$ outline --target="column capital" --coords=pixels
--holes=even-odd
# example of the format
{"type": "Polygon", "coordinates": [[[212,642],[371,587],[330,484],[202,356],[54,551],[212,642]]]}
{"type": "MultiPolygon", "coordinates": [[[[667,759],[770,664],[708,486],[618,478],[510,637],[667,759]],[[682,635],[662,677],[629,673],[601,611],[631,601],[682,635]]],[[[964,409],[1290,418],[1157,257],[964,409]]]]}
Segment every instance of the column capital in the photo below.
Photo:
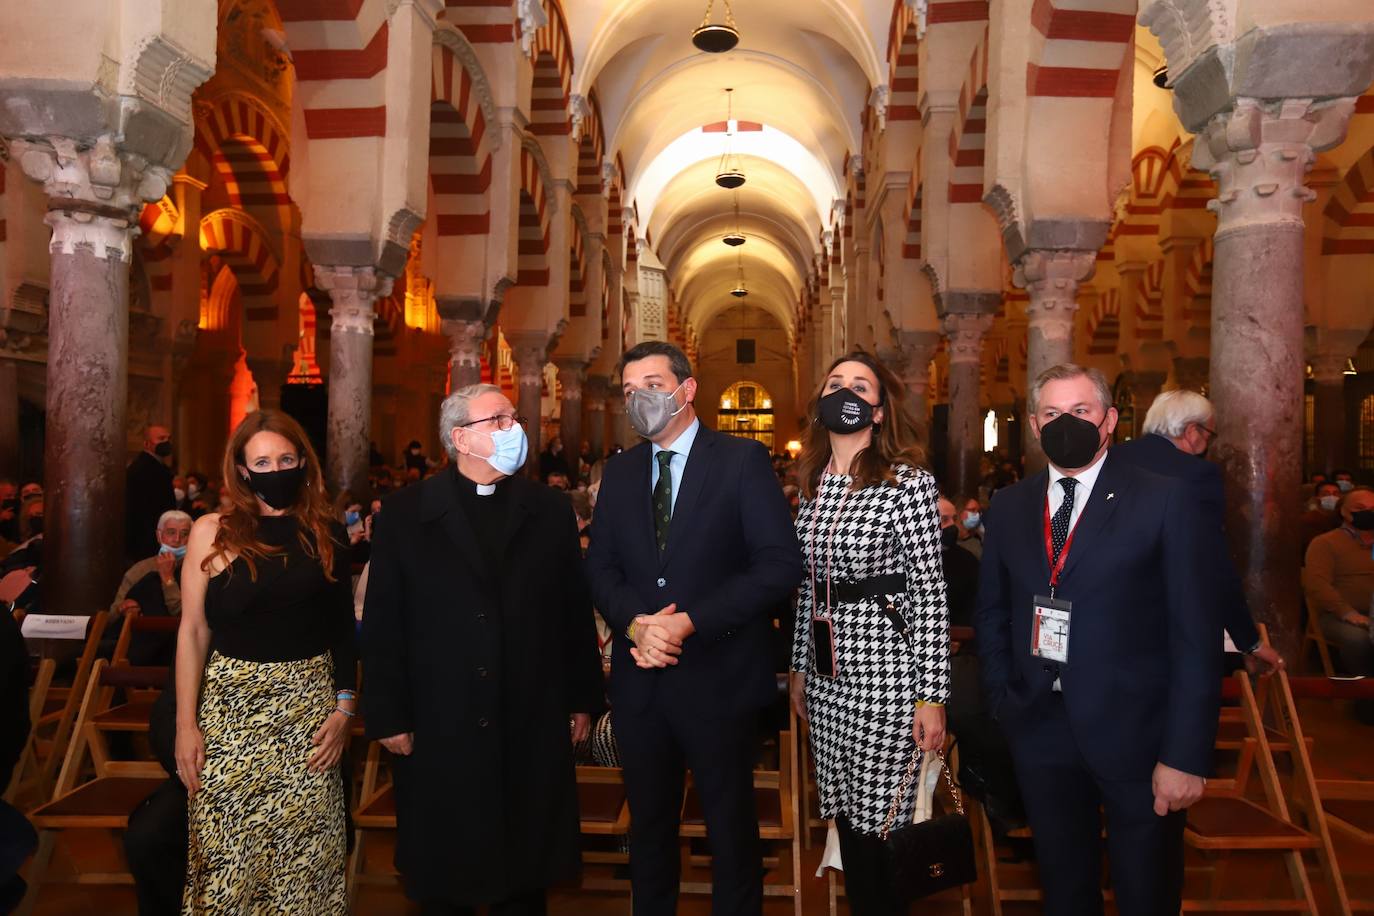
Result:
{"type": "Polygon", "coordinates": [[[557,379],[562,388],[562,399],[566,401],[581,401],[583,397],[583,388],[589,361],[575,357],[557,357],[553,361],[557,369],[557,379]]]}
{"type": "Polygon", "coordinates": [[[316,286],[330,294],[333,305],[330,311],[331,321],[331,333],[345,332],[373,336],[375,315],[373,304],[376,299],[390,294],[393,278],[369,266],[365,267],[342,265],[314,265],[316,286]]]}
{"type": "Polygon", "coordinates": [[[132,254],[132,233],[144,203],[162,198],[170,184],[173,170],[121,149],[112,134],[104,134],[89,146],[73,138],[56,135],[12,141],[12,151],[26,176],[42,185],[48,197],[48,211],[44,221],[53,228],[49,252],[71,254],[78,248],[90,250],[97,258],[130,261],[132,254]]]}
{"type": "Polygon", "coordinates": [[[523,387],[542,385],[544,367],[548,361],[549,333],[542,331],[515,331],[504,334],[510,347],[516,365],[518,386],[523,387]]]}
{"type": "Polygon", "coordinates": [[[1312,99],[1282,99],[1273,102],[1240,97],[1232,109],[1212,116],[1199,136],[1193,151],[1193,166],[1210,174],[1218,184],[1218,196],[1207,205],[1219,217],[1217,236],[1253,225],[1288,224],[1299,231],[1304,227],[1303,207],[1317,195],[1303,183],[1317,152],[1336,146],[1345,136],[1356,103],[1353,96],[1317,102],[1312,99]]]}
{"type": "Polygon", "coordinates": [[[444,319],[441,323],[442,330],[449,337],[451,362],[456,366],[472,368],[480,366],[482,347],[487,337],[488,327],[483,321],[444,319]]]}
{"type": "Polygon", "coordinates": [[[935,297],[937,315],[942,317],[948,314],[980,314],[995,315],[1002,305],[1003,294],[1000,290],[995,291],[951,289],[938,292],[935,297]]]}
{"type": "Polygon", "coordinates": [[[1312,380],[1318,384],[1344,384],[1344,371],[1349,357],[1340,353],[1325,351],[1313,355],[1308,359],[1312,369],[1312,380]]]}
{"type": "Polygon", "coordinates": [[[585,379],[583,389],[584,401],[587,409],[594,411],[604,411],[611,393],[610,376],[601,374],[588,374],[585,379]]]}
{"type": "Polygon", "coordinates": [[[952,313],[944,316],[942,325],[948,344],[949,359],[951,364],[962,363],[977,363],[981,360],[983,339],[995,320],[992,315],[983,313],[952,313]]]}
{"type": "Polygon", "coordinates": [[[1072,340],[1079,285],[1094,274],[1097,252],[1093,250],[1073,249],[1029,249],[1015,262],[1013,280],[1017,286],[1027,290],[1030,300],[1027,307],[1028,326],[1038,329],[1046,340],[1072,340]]]}

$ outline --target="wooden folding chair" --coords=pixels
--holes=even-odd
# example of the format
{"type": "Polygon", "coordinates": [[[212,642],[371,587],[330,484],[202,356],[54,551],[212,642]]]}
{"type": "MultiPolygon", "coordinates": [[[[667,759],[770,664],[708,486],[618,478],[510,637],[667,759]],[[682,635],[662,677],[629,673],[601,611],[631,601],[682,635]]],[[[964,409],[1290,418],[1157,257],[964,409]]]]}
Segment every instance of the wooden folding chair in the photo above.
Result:
{"type": "Polygon", "coordinates": [[[30,788],[36,788],[41,768],[37,757],[36,742],[38,724],[51,684],[56,664],[50,657],[39,662],[32,670],[29,697],[29,708],[30,728],[10,781],[3,794],[3,800],[12,804],[30,788]]]}
{"type": "MultiPolygon", "coordinates": [[[[112,761],[103,732],[94,722],[100,695],[107,688],[154,689],[166,682],[167,671],[161,668],[111,668],[101,659],[93,666],[75,726],[51,800],[30,813],[29,818],[39,831],[39,843],[28,873],[29,890],[18,912],[23,916],[31,913],[44,883],[50,881],[47,872],[58,833],[69,830],[103,830],[117,833],[127,827],[129,815],[168,777],[161,765],[153,761],[112,761]],[[93,770],[93,777],[82,782],[88,763],[93,770]]],[[[127,871],[109,873],[79,872],[70,880],[83,885],[132,885],[132,878],[127,871]]]]}
{"type": "Polygon", "coordinates": [[[1211,859],[1212,879],[1207,899],[1184,899],[1184,912],[1302,912],[1316,915],[1319,911],[1302,853],[1307,850],[1316,857],[1332,901],[1326,912],[1345,915],[1351,912],[1311,767],[1308,742],[1303,734],[1286,674],[1281,671],[1264,681],[1263,688],[1273,692],[1271,706],[1293,764],[1293,806],[1289,802],[1278,775],[1271,736],[1276,729],[1267,728],[1251,680],[1241,671],[1224,684],[1223,697],[1238,700],[1245,728],[1244,743],[1253,766],[1239,772],[1234,780],[1210,780],[1203,798],[1189,810],[1185,841],[1211,859]],[[1271,895],[1239,899],[1222,896],[1227,858],[1239,851],[1266,851],[1277,853],[1285,864],[1293,894],[1291,899],[1276,899],[1271,895]],[[1251,791],[1250,773],[1259,773],[1259,792],[1251,791]],[[1300,819],[1294,814],[1300,810],[1307,816],[1300,819]]]}
{"type": "Polygon", "coordinates": [[[177,634],[181,619],[177,616],[158,615],[152,616],[140,614],[136,611],[125,612],[119,635],[110,660],[112,665],[128,664],[130,648],[139,634],[152,636],[156,635],[177,634]]]}
{"type": "Polygon", "coordinates": [[[49,688],[42,713],[38,719],[35,748],[41,763],[38,786],[42,795],[47,796],[58,768],[65,758],[77,714],[85,695],[88,682],[108,620],[108,612],[98,611],[91,619],[83,651],[77,662],[70,686],[53,686],[49,688]]]}
{"type": "Polygon", "coordinates": [[[381,762],[382,746],[377,742],[370,742],[365,760],[359,799],[353,815],[355,841],[348,868],[348,892],[351,905],[355,897],[358,885],[395,885],[399,879],[396,871],[371,872],[366,869],[366,842],[369,831],[395,831],[397,823],[394,788],[390,778],[383,779],[381,762]]]}
{"type": "Polygon", "coordinates": [[[1330,644],[1322,632],[1319,623],[1320,612],[1315,612],[1309,609],[1306,613],[1306,623],[1302,646],[1298,657],[1304,665],[1309,657],[1309,647],[1315,646],[1323,673],[1327,678],[1335,677],[1335,669],[1332,658],[1330,644]]]}

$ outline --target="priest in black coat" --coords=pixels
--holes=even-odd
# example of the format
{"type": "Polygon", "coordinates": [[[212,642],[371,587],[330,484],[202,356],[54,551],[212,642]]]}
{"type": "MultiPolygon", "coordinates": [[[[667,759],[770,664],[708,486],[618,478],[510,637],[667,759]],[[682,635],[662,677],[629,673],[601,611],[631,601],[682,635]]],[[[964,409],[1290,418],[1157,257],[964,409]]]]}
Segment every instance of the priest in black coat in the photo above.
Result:
{"type": "Polygon", "coordinates": [[[449,470],[388,497],[375,529],[363,619],[362,654],[366,674],[361,696],[367,733],[393,753],[398,826],[396,861],[408,897],[419,902],[425,914],[467,914],[481,904],[504,916],[543,914],[546,888],[576,876],[581,862],[573,745],[588,734],[591,714],[604,704],[604,690],[590,594],[585,583],[575,515],[566,496],[515,474],[526,460],[527,444],[513,405],[494,385],[473,385],[454,392],[441,407],[440,436],[455,463],[449,470]]]}

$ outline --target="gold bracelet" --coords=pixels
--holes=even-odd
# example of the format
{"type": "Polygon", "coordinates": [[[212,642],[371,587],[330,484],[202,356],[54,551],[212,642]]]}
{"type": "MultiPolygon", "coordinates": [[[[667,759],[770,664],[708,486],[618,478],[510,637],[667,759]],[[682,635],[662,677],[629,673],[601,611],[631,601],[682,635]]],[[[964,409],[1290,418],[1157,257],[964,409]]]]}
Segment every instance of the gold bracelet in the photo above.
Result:
{"type": "Polygon", "coordinates": [[[925,707],[936,707],[943,708],[945,704],[941,702],[924,700],[917,699],[916,706],[918,710],[925,707]]]}
{"type": "Polygon", "coordinates": [[[627,628],[626,633],[627,638],[633,643],[636,642],[636,632],[638,620],[637,616],[627,628]]]}

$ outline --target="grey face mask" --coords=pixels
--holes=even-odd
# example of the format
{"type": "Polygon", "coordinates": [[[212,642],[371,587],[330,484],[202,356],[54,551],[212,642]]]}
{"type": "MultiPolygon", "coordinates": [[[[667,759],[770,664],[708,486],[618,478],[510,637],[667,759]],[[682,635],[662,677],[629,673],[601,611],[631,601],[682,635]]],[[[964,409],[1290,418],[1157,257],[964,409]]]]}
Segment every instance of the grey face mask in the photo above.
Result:
{"type": "Polygon", "coordinates": [[[674,418],[686,408],[686,404],[677,407],[675,395],[685,385],[685,381],[672,392],[638,389],[632,391],[627,403],[627,413],[629,421],[638,434],[647,439],[652,439],[664,430],[674,418]]]}

